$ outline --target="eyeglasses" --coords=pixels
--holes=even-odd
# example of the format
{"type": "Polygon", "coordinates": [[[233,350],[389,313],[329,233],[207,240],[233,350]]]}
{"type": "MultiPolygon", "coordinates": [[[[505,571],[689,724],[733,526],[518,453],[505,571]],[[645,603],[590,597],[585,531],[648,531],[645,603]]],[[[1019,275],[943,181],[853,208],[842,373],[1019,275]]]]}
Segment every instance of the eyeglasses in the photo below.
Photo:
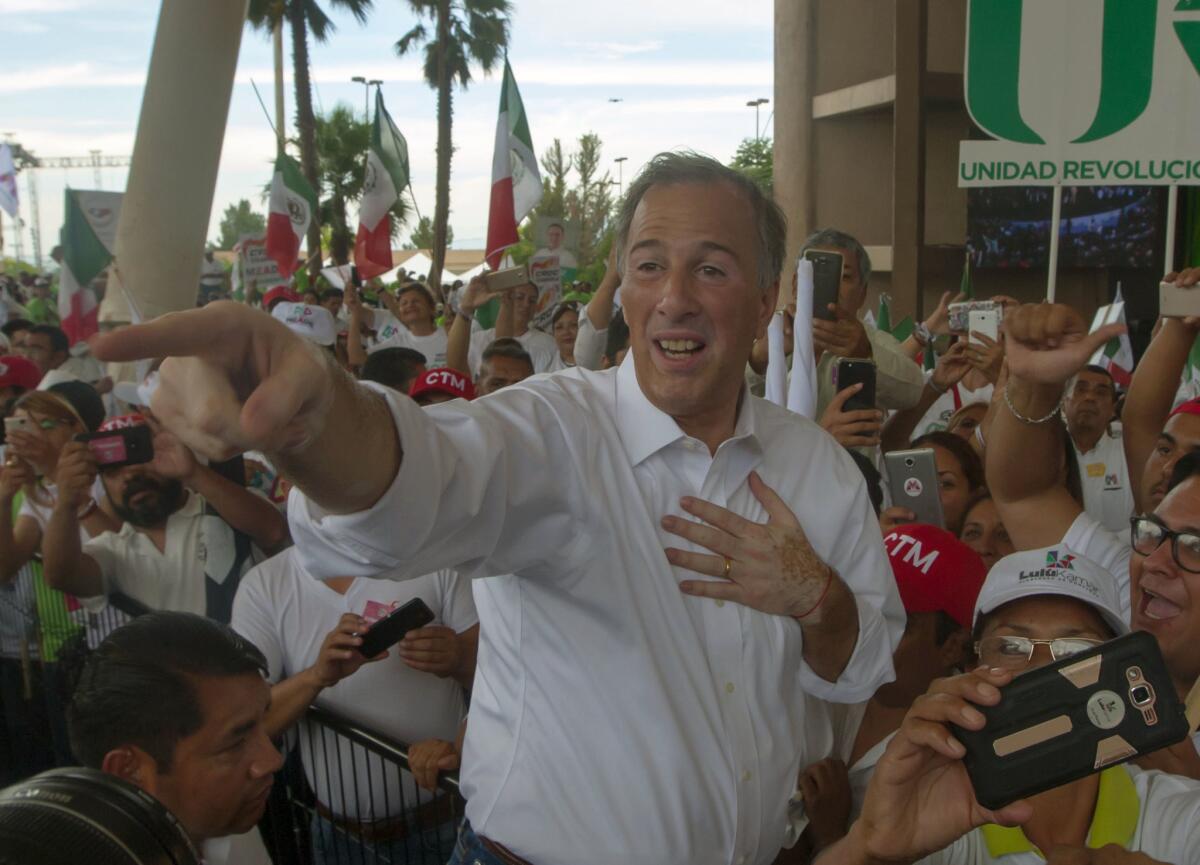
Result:
{"type": "Polygon", "coordinates": [[[983,664],[1010,669],[1019,669],[1028,665],[1032,660],[1035,648],[1040,645],[1048,646],[1052,658],[1056,661],[1083,652],[1100,645],[1103,641],[1095,639],[1078,637],[1041,640],[1018,636],[992,636],[979,641],[975,646],[976,653],[983,664]]]}
{"type": "Polygon", "coordinates": [[[1152,555],[1166,539],[1171,541],[1171,551],[1174,562],[1182,569],[1190,573],[1200,573],[1200,535],[1193,531],[1176,532],[1168,528],[1154,517],[1141,516],[1131,518],[1131,547],[1138,553],[1144,556],[1152,555]]]}

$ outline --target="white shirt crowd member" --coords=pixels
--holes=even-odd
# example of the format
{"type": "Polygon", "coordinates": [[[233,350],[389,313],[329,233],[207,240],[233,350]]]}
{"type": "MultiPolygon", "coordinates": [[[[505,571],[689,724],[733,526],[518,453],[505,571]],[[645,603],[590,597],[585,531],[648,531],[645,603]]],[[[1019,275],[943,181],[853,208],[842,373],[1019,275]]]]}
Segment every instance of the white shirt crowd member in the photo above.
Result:
{"type": "Polygon", "coordinates": [[[770,863],[783,841],[788,800],[800,767],[826,755],[803,753],[805,693],[844,702],[865,700],[892,675],[891,656],[905,620],[861,475],[850,457],[816,424],[744,393],[733,434],[712,453],[645,397],[630,356],[619,369],[598,373],[577,369],[515,385],[482,400],[422,408],[384,389],[404,452],[396,480],[372,509],[353,515],[328,515],[296,489],[288,503],[293,535],[306,568],[316,576],[414,576],[453,566],[466,578],[509,575],[475,582],[480,644],[463,760],[462,787],[474,831],[533,862],[770,863]],[[835,569],[856,597],[859,639],[837,683],[823,680],[803,660],[802,629],[795,620],[680,592],[679,583],[697,574],[668,564],[665,546],[708,552],[661,527],[662,516],[681,513],[680,496],[695,495],[761,524],[767,515],[747,483],[755,470],[794,512],[819,558],[835,569]]]}
{"type": "Polygon", "coordinates": [[[1074,446],[1080,473],[1085,511],[1111,531],[1120,533],[1129,531],[1129,521],[1135,509],[1131,485],[1129,479],[1122,436],[1104,432],[1093,449],[1085,453],[1074,446]]]}
{"type": "Polygon", "coordinates": [[[586,369],[597,370],[601,368],[608,332],[607,328],[597,329],[589,318],[586,306],[580,309],[579,323],[574,350],[574,358],[577,365],[586,369]]]}
{"type": "MultiPolygon", "coordinates": [[[[561,365],[560,354],[554,338],[549,334],[530,326],[522,336],[515,337],[530,355],[533,362],[535,374],[554,370],[556,359],[561,365]]],[[[468,354],[468,363],[474,376],[479,376],[483,352],[496,339],[495,328],[481,329],[475,323],[471,336],[468,354]]]]}
{"type": "Polygon", "coordinates": [[[432,333],[424,336],[418,336],[389,314],[389,318],[378,331],[376,337],[368,348],[368,354],[387,348],[409,348],[419,352],[425,356],[427,368],[437,368],[446,366],[448,338],[446,331],[440,327],[436,327],[432,333]]]}
{"type": "MultiPolygon", "coordinates": [[[[963,406],[979,402],[990,404],[995,386],[989,382],[977,389],[972,390],[965,387],[960,383],[953,385],[932,404],[915,427],[912,438],[916,438],[927,433],[945,430],[951,417],[963,406]]],[[[925,376],[927,382],[931,374],[925,376]]]]}
{"type": "MultiPolygon", "coordinates": [[[[359,615],[373,623],[414,598],[421,598],[436,615],[434,622],[462,632],[478,624],[469,581],[447,571],[402,581],[356,579],[343,596],[304,570],[293,547],[251,570],[242,580],[234,604],[231,626],[264,652],[272,685],[301,672],[315,663],[324,640],[345,612],[359,615]]],[[[443,678],[408,667],[393,650],[386,660],[366,665],[320,694],[317,704],[368,728],[409,744],[432,738],[454,741],[466,709],[463,689],[453,678],[443,678]]],[[[401,814],[403,802],[409,809],[432,797],[423,790],[417,799],[416,784],[408,773],[381,772],[378,760],[369,763],[367,752],[333,733],[312,729],[301,719],[298,734],[305,774],[317,798],[338,816],[372,822],[401,814]],[[331,767],[340,768],[340,774],[330,777],[331,767]]]]}

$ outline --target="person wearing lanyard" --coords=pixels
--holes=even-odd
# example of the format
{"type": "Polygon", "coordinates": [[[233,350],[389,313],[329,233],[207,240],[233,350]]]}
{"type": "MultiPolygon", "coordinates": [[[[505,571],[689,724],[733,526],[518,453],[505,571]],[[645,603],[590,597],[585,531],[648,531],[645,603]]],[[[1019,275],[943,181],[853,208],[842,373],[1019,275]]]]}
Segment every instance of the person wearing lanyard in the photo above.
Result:
{"type": "Polygon", "coordinates": [[[797,741],[806,693],[841,701],[863,701],[892,676],[891,656],[903,629],[903,613],[862,477],[850,457],[814,423],[746,394],[742,370],[776,307],[785,236],[783,214],[754,184],[716,161],[692,154],[660,154],[632,185],[618,221],[619,263],[632,348],[621,366],[601,373],[577,369],[523,382],[479,400],[420,408],[403,397],[360,387],[276,323],[241,306],[216,304],[108,334],[96,343],[97,356],[191,355],[164,361],[153,409],[165,424],[206,454],[263,447],[298,487],[288,505],[299,555],[313,576],[415,576],[448,566],[475,580],[481,649],[463,757],[462,787],[469,803],[455,861],[770,863],[782,845],[788,796],[805,755],[797,741]]]}

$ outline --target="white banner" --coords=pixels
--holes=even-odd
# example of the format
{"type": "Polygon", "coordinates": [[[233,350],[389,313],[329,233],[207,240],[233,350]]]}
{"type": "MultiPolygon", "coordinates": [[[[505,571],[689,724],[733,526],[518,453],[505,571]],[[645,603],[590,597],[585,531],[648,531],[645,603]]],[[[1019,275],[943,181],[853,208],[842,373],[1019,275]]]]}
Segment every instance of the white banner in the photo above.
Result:
{"type": "Polygon", "coordinates": [[[289,282],[281,274],[275,261],[267,256],[265,245],[265,233],[254,235],[243,235],[235,246],[237,257],[237,266],[234,271],[241,274],[239,286],[248,296],[254,288],[261,292],[275,285],[289,282]]]}

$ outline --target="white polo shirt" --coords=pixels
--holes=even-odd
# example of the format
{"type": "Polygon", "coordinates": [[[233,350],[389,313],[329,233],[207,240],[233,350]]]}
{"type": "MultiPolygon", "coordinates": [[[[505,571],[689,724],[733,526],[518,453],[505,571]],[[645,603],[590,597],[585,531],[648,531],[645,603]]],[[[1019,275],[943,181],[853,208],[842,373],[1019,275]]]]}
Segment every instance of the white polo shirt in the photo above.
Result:
{"type": "Polygon", "coordinates": [[[446,367],[448,339],[446,331],[437,326],[432,333],[424,336],[418,336],[397,320],[393,318],[377,332],[377,337],[367,349],[369,354],[386,348],[401,347],[416,350],[425,356],[427,369],[446,367]]]}
{"type": "MultiPolygon", "coordinates": [[[[1171,865],[1200,865],[1200,782],[1156,771],[1143,771],[1128,765],[1110,767],[1102,772],[1096,810],[1089,832],[1088,845],[1097,848],[1111,843],[1171,865]]],[[[922,865],[1044,865],[1045,860],[1019,829],[985,826],[970,832],[945,849],[920,861],[922,865]]]]}
{"type": "Polygon", "coordinates": [[[1094,448],[1085,453],[1073,445],[1078,464],[1084,498],[1084,509],[1111,532],[1124,533],[1129,532],[1129,519],[1133,515],[1134,501],[1126,461],[1122,437],[1111,435],[1107,432],[1100,437],[1094,448]]]}
{"type": "MultiPolygon", "coordinates": [[[[524,334],[516,338],[530,355],[533,362],[535,374],[552,371],[555,367],[555,360],[561,358],[557,345],[552,336],[533,327],[529,327],[524,334]]],[[[495,328],[473,330],[471,334],[468,358],[469,366],[475,376],[479,375],[483,352],[496,339],[495,328]]]]}
{"type": "MultiPolygon", "coordinates": [[[[477,623],[470,582],[445,571],[405,581],[357,579],[343,596],[304,571],[293,548],[248,571],[237,591],[230,625],[257,646],[268,660],[269,679],[273,684],[300,673],[316,662],[324,639],[345,613],[356,613],[373,622],[415,598],[421,598],[436,615],[435,622],[463,632],[477,623]]],[[[317,697],[317,704],[364,727],[409,745],[431,738],[455,741],[466,708],[463,688],[454,680],[411,669],[392,650],[389,658],[366,665],[317,697]]],[[[301,721],[297,731],[307,780],[319,800],[337,815],[371,822],[396,815],[431,797],[424,792],[415,797],[416,783],[407,772],[382,771],[380,761],[342,737],[301,721]]]]}
{"type": "Polygon", "coordinates": [[[351,515],[327,515],[297,490],[288,504],[293,534],[306,568],[316,575],[413,576],[452,566],[466,577],[514,574],[475,582],[482,634],[461,775],[468,816],[476,830],[534,863],[771,863],[785,835],[787,805],[803,757],[804,692],[839,701],[863,701],[892,676],[891,656],[906,621],[861,474],[847,453],[812,421],[745,394],[732,437],[713,454],[646,399],[630,356],[620,368],[599,373],[576,369],[528,380],[480,399],[421,408],[385,391],[404,452],[396,481],[371,510],[351,515]],[[857,597],[859,641],[839,681],[822,680],[804,663],[802,629],[795,620],[680,593],[679,581],[700,576],[668,564],[663,548],[700,549],[660,528],[664,514],[681,514],[680,496],[697,495],[761,524],[767,515],[747,485],[753,470],[792,508],[819,556],[835,568],[857,597]]]}

